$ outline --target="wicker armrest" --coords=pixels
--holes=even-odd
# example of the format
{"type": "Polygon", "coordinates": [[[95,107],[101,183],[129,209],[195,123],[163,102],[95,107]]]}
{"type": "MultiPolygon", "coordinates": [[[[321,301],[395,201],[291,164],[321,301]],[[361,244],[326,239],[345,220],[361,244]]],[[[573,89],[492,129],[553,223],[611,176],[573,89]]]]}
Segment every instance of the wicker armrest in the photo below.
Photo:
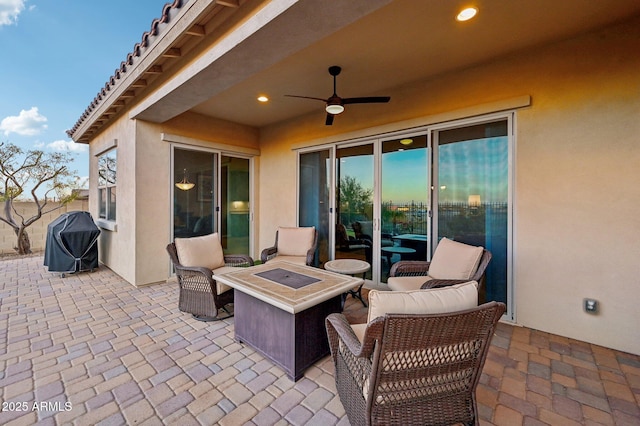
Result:
{"type": "Polygon", "coordinates": [[[421,289],[426,289],[439,288],[469,282],[470,280],[443,279],[442,279],[432,279],[425,282],[421,287],[421,289]]]}
{"type": "Polygon", "coordinates": [[[184,266],[180,264],[173,264],[177,275],[193,274],[195,273],[204,275],[208,280],[212,280],[213,272],[209,269],[205,267],[190,267],[184,266]]]}
{"type": "Polygon", "coordinates": [[[248,255],[240,254],[229,254],[224,256],[225,266],[241,267],[246,266],[253,266],[254,262],[252,258],[248,255]]]}
{"type": "Polygon", "coordinates": [[[265,248],[261,253],[261,260],[263,263],[265,262],[274,256],[277,252],[277,247],[273,246],[274,247],[265,248]]]}
{"type": "Polygon", "coordinates": [[[376,341],[381,338],[384,322],[384,317],[377,318],[369,323],[366,330],[363,344],[359,341],[348,321],[343,314],[334,313],[329,315],[326,319],[326,327],[330,344],[332,356],[336,357],[338,341],[341,341],[355,357],[369,358],[373,351],[376,341]]]}
{"type": "Polygon", "coordinates": [[[391,277],[406,276],[426,276],[429,270],[430,262],[424,261],[399,261],[392,265],[389,276],[391,277]]]}
{"type": "Polygon", "coordinates": [[[307,265],[309,265],[313,266],[313,264],[315,256],[316,247],[312,247],[312,248],[308,250],[306,255],[306,259],[305,261],[307,265]]]}

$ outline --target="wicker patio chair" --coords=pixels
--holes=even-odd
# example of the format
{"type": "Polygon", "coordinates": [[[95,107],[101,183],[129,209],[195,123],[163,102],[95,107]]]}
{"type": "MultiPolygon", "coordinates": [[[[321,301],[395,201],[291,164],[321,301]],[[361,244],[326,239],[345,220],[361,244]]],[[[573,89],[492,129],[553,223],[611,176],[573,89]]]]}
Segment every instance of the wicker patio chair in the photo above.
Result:
{"type": "Polygon", "coordinates": [[[344,224],[336,224],[336,250],[342,252],[351,253],[348,257],[353,257],[354,255],[362,257],[369,263],[371,263],[372,251],[372,243],[368,240],[362,240],[349,236],[346,228],[344,224]]]}
{"type": "MultiPolygon", "coordinates": [[[[179,311],[191,313],[194,318],[200,321],[214,321],[224,319],[233,316],[233,312],[229,310],[228,305],[233,303],[233,289],[215,281],[215,275],[229,270],[234,267],[242,267],[253,266],[254,262],[250,256],[241,254],[223,255],[224,264],[214,269],[210,265],[202,266],[184,266],[180,261],[177,248],[175,243],[169,243],[166,248],[173,264],[179,285],[179,311]],[[219,313],[221,309],[225,314],[219,313]]],[[[208,236],[195,238],[207,238],[208,236]]]]}
{"type": "Polygon", "coordinates": [[[318,238],[318,233],[315,227],[280,227],[276,232],[276,238],[274,246],[263,249],[261,253],[261,261],[264,263],[277,257],[278,259],[313,266],[314,264],[318,238]]]}
{"type": "Polygon", "coordinates": [[[342,313],[327,316],[326,324],[338,393],[351,425],[424,425],[479,424],[475,392],[497,322],[505,311],[505,305],[498,302],[490,302],[478,307],[447,314],[387,314],[368,322],[361,341],[342,313]]]}
{"type": "Polygon", "coordinates": [[[443,238],[436,249],[432,261],[400,261],[395,263],[390,270],[388,283],[390,288],[394,290],[404,290],[438,288],[461,283],[471,280],[478,282],[478,291],[484,291],[486,276],[486,269],[492,258],[492,253],[481,247],[472,246],[443,238]],[[445,263],[446,267],[441,269],[434,274],[430,274],[431,265],[436,262],[445,263]],[[441,276],[452,270],[452,276],[441,276]],[[459,260],[460,266],[455,265],[459,260]],[[479,254],[479,262],[477,259],[479,254]]]}

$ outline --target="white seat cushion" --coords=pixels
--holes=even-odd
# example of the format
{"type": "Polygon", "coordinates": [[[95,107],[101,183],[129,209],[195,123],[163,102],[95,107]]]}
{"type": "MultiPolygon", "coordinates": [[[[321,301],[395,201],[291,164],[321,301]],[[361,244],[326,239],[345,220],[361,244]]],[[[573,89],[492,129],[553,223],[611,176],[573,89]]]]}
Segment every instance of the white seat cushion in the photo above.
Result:
{"type": "MultiPolygon", "coordinates": [[[[217,268],[212,271],[214,275],[213,277],[214,281],[216,279],[215,275],[224,274],[222,273],[229,272],[235,270],[235,268],[231,266],[222,266],[224,267],[217,268]]],[[[221,294],[226,291],[228,290],[232,290],[232,287],[231,287],[216,280],[216,288],[217,294],[221,294]]]]}
{"type": "Polygon", "coordinates": [[[298,227],[294,228],[280,227],[278,231],[277,248],[278,256],[306,256],[308,250],[312,247],[315,235],[315,227],[298,227]]]}
{"type": "Polygon", "coordinates": [[[432,278],[428,276],[402,276],[398,277],[389,277],[387,283],[390,290],[397,291],[402,291],[419,290],[424,283],[432,278]]]}
{"type": "Polygon", "coordinates": [[[373,237],[373,222],[371,221],[359,221],[359,222],[361,229],[361,233],[366,236],[373,237]]]}
{"type": "Polygon", "coordinates": [[[453,279],[468,280],[473,276],[477,269],[484,250],[483,247],[477,247],[453,241],[446,238],[444,238],[439,242],[429,267],[428,275],[435,279],[453,279]]]}
{"type": "Polygon", "coordinates": [[[221,245],[218,233],[213,233],[206,236],[186,238],[176,238],[175,243],[179,261],[183,266],[192,267],[205,267],[212,270],[219,268],[225,265],[223,249],[221,245]]]}
{"type": "Polygon", "coordinates": [[[364,336],[366,329],[367,324],[352,324],[351,327],[361,344],[363,342],[364,336]]]}
{"type": "Polygon", "coordinates": [[[369,297],[368,322],[387,313],[408,314],[439,314],[459,311],[476,307],[478,303],[478,283],[473,280],[468,282],[442,288],[407,291],[386,291],[370,290],[369,297]]]}

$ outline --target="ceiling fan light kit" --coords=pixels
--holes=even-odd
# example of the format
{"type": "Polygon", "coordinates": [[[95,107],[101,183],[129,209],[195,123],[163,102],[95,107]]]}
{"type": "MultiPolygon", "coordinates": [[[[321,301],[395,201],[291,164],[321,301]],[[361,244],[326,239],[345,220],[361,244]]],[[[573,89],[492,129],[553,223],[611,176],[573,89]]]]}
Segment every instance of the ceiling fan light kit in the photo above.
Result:
{"type": "Polygon", "coordinates": [[[327,104],[326,108],[325,109],[327,113],[335,115],[342,113],[344,110],[344,106],[343,106],[339,104],[327,104]]]}
{"type": "Polygon", "coordinates": [[[327,114],[325,125],[332,125],[334,116],[343,112],[345,109],[344,105],[348,104],[367,103],[388,103],[391,97],[370,97],[348,98],[341,98],[337,95],[336,84],[336,77],[341,73],[341,67],[337,66],[331,66],[328,70],[330,75],[333,76],[333,84],[334,88],[333,95],[327,99],[306,96],[290,95],[286,95],[284,96],[318,100],[325,102],[325,110],[327,114]]]}

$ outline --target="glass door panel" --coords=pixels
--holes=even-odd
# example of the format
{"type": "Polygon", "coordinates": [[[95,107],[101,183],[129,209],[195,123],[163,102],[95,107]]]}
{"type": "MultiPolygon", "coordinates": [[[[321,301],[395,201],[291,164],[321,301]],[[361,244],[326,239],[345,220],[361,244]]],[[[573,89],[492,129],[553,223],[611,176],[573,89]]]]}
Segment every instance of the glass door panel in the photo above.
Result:
{"type": "Polygon", "coordinates": [[[492,259],[487,270],[486,286],[481,293],[481,301],[495,300],[507,303],[507,254],[509,213],[509,150],[508,123],[506,119],[489,123],[435,132],[434,138],[437,142],[437,157],[438,163],[437,184],[438,190],[436,216],[434,223],[437,230],[437,241],[443,237],[469,244],[483,246],[492,253],[492,259]]]}
{"type": "MultiPolygon", "coordinates": [[[[352,258],[364,260],[372,264],[372,255],[374,232],[373,204],[374,200],[374,144],[369,144],[338,148],[336,152],[336,195],[335,236],[335,246],[334,259],[352,258]]],[[[371,279],[373,269],[369,269],[366,278],[371,279]]]]}
{"type": "Polygon", "coordinates": [[[300,154],[299,159],[299,216],[298,220],[299,226],[315,226],[318,232],[318,250],[316,254],[316,259],[320,267],[329,260],[330,252],[330,190],[331,174],[330,149],[300,154]]]}
{"type": "Polygon", "coordinates": [[[381,224],[380,253],[381,265],[380,276],[381,282],[386,282],[392,264],[400,260],[427,260],[428,214],[429,210],[428,189],[428,152],[426,134],[382,142],[381,173],[381,224]]]}
{"type": "Polygon", "coordinates": [[[180,149],[175,148],[174,153],[174,165],[173,176],[176,184],[173,189],[173,228],[174,238],[199,236],[216,232],[217,219],[216,214],[215,174],[217,158],[217,154],[200,151],[180,149]]]}
{"type": "Polygon", "coordinates": [[[250,160],[245,158],[231,157],[222,155],[221,162],[220,187],[225,189],[221,191],[221,231],[222,243],[225,253],[230,254],[236,253],[241,254],[250,254],[250,186],[249,182],[250,160]]]}

